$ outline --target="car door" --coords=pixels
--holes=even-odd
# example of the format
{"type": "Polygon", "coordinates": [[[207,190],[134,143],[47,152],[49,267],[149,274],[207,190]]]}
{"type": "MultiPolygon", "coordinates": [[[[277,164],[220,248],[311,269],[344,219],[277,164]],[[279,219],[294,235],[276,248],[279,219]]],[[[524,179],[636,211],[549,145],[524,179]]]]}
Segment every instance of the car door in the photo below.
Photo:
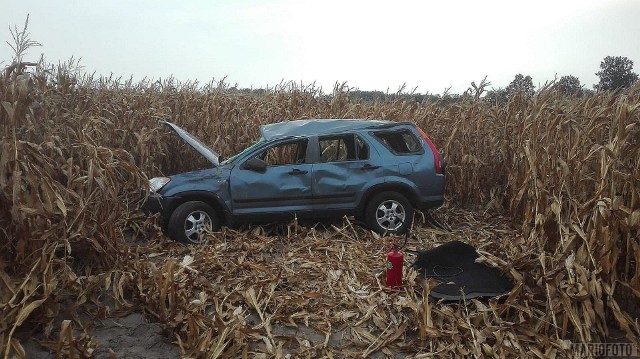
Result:
{"type": "Polygon", "coordinates": [[[382,174],[380,159],[376,152],[371,150],[367,142],[359,136],[354,134],[342,134],[340,135],[322,136],[318,137],[317,146],[317,159],[313,166],[313,188],[314,210],[318,212],[355,209],[360,201],[365,190],[376,183],[384,181],[382,174]]]}
{"type": "Polygon", "coordinates": [[[306,158],[308,139],[283,140],[264,149],[234,168],[230,178],[230,186],[232,201],[232,211],[234,215],[290,214],[312,210],[312,188],[311,178],[312,164],[306,162],[306,158]],[[262,171],[251,169],[245,164],[252,159],[257,159],[267,165],[262,171]]]}

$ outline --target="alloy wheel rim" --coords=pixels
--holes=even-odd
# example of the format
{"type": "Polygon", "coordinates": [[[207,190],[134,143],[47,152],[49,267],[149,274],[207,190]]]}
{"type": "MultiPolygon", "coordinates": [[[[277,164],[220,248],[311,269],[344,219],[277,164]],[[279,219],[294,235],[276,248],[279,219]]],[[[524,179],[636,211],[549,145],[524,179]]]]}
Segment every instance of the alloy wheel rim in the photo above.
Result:
{"type": "Polygon", "coordinates": [[[404,208],[400,202],[393,200],[388,200],[381,203],[378,207],[376,211],[376,220],[378,225],[383,229],[389,231],[394,231],[399,229],[403,225],[405,221],[406,213],[404,208]]]}
{"type": "Polygon", "coordinates": [[[212,231],[212,222],[210,216],[206,212],[202,211],[195,211],[190,213],[185,220],[184,228],[186,237],[190,242],[194,243],[198,243],[201,239],[203,234],[207,231],[212,231]]]}

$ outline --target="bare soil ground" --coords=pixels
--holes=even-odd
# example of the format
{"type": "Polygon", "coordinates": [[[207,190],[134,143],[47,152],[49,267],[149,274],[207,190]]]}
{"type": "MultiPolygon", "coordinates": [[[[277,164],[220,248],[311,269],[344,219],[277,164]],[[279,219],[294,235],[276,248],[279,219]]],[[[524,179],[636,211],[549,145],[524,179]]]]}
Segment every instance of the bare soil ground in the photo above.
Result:
{"type": "MultiPolygon", "coordinates": [[[[130,358],[135,359],[150,358],[167,359],[180,357],[180,351],[169,334],[164,330],[162,325],[156,322],[151,322],[143,313],[135,312],[124,315],[100,320],[94,320],[88,327],[87,334],[96,345],[91,354],[96,358],[130,358]]],[[[38,336],[23,343],[26,353],[26,358],[44,359],[57,357],[39,343],[38,336]]],[[[87,326],[88,317],[83,325],[87,326]]]]}

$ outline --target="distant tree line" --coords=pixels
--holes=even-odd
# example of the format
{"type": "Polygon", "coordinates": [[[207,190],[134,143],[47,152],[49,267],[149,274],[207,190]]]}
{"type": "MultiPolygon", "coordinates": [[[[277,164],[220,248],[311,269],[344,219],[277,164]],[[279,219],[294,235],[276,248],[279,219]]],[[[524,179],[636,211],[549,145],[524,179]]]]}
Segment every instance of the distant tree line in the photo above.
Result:
{"type": "Polygon", "coordinates": [[[353,98],[365,101],[388,101],[403,100],[420,103],[427,102],[436,102],[446,104],[457,102],[461,97],[461,95],[455,94],[450,94],[446,92],[442,95],[436,94],[406,93],[385,93],[381,91],[373,91],[351,90],[348,95],[353,98]]]}
{"type": "MultiPolygon", "coordinates": [[[[380,91],[365,91],[357,89],[348,89],[348,97],[364,101],[388,101],[403,100],[421,103],[429,102],[444,105],[448,105],[459,101],[466,96],[471,96],[494,105],[504,104],[516,94],[520,94],[526,98],[530,98],[536,94],[536,88],[530,75],[517,74],[514,78],[505,88],[487,89],[491,84],[484,79],[479,86],[472,82],[472,86],[463,95],[451,94],[446,90],[441,96],[437,94],[405,93],[401,91],[397,93],[387,93],[380,91]]],[[[633,85],[639,78],[638,74],[633,72],[633,61],[625,57],[619,56],[606,56],[600,65],[600,70],[596,74],[599,78],[599,83],[593,86],[594,90],[587,89],[576,76],[570,75],[563,76],[549,84],[545,84],[544,88],[551,88],[567,96],[590,96],[596,92],[613,91],[620,91],[633,85]]],[[[266,89],[239,89],[233,86],[230,90],[248,94],[262,95],[270,90],[266,89]]],[[[325,95],[328,99],[332,95],[325,95]]]]}
{"type": "MultiPolygon", "coordinates": [[[[595,91],[584,88],[577,77],[572,75],[567,75],[560,77],[560,79],[552,83],[551,87],[567,96],[575,96],[579,97],[592,95],[596,91],[600,92],[609,91],[620,91],[633,85],[638,79],[638,74],[632,72],[633,66],[633,61],[625,57],[619,56],[606,56],[600,65],[600,70],[596,74],[599,78],[599,83],[593,86],[595,91]]],[[[527,97],[533,96],[535,92],[535,87],[530,76],[525,76],[518,74],[512,82],[504,89],[493,89],[488,91],[484,99],[489,102],[495,104],[503,103],[510,99],[515,93],[521,93],[527,97]]]]}

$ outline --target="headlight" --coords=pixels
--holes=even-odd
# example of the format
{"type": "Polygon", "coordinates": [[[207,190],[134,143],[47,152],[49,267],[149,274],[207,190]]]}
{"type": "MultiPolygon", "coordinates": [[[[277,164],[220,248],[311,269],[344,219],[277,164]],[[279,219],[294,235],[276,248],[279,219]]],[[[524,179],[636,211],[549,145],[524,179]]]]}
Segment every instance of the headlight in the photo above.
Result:
{"type": "Polygon", "coordinates": [[[150,188],[151,191],[156,192],[166,185],[166,184],[170,182],[170,178],[166,177],[156,177],[149,180],[149,184],[150,188]]]}

